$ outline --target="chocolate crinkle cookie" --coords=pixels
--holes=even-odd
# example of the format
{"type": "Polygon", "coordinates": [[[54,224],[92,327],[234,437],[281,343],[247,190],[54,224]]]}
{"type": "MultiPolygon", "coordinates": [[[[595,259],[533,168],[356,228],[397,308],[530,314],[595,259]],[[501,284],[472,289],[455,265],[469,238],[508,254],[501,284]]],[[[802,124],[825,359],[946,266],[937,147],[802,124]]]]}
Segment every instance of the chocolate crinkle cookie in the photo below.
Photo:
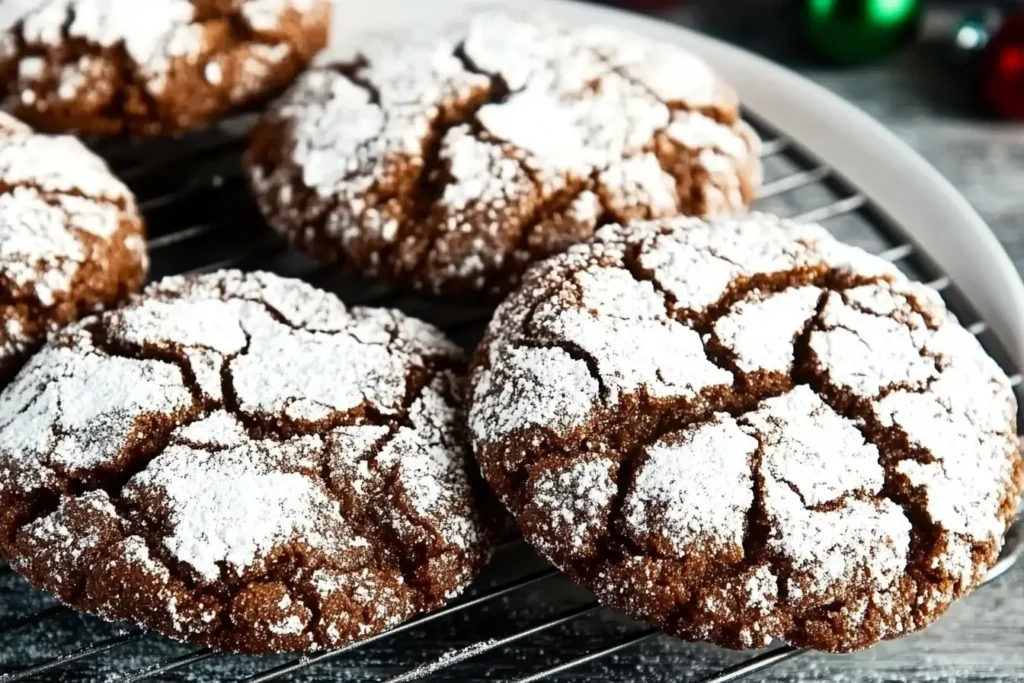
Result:
{"type": "Polygon", "coordinates": [[[0,112],[0,389],[9,381],[50,330],[123,299],[142,284],[148,265],[143,237],[144,229],[133,195],[109,170],[103,161],[72,137],[42,135],[10,116],[0,112]]]}
{"type": "Polygon", "coordinates": [[[460,593],[490,554],[490,531],[478,497],[481,485],[463,436],[461,384],[454,371],[462,365],[461,352],[432,327],[395,311],[345,307],[337,298],[295,280],[229,271],[198,277],[172,277],[150,286],[127,306],[63,329],[34,357],[0,398],[0,550],[29,582],[71,606],[113,620],[129,620],[183,641],[240,652],[311,651],[337,647],[379,633],[460,593]]]}
{"type": "Polygon", "coordinates": [[[500,308],[473,360],[469,428],[483,474],[539,550],[603,601],[674,635],[736,648],[762,647],[776,637],[794,645],[829,651],[850,651],[923,628],[979,583],[998,556],[1024,483],[1015,422],[1016,404],[1008,379],[930,289],[909,281],[887,262],[832,239],[821,227],[759,215],[709,221],[679,218],[604,228],[589,242],[532,268],[521,286],[500,308]]]}
{"type": "Polygon", "coordinates": [[[436,294],[469,299],[495,297],[509,291],[529,263],[591,236],[597,226],[610,222],[684,214],[712,214],[741,211],[753,200],[761,177],[758,138],[740,118],[735,93],[705,63],[678,47],[605,27],[561,27],[543,19],[488,12],[432,36],[408,35],[382,38],[356,58],[307,71],[257,126],[245,163],[255,196],[272,226],[320,260],[346,262],[356,270],[436,294]]]}
{"type": "Polygon", "coordinates": [[[0,3],[0,93],[6,93],[7,107],[42,130],[72,130],[103,136],[126,133],[138,136],[162,135],[200,126],[223,114],[283,89],[328,40],[331,0],[22,0],[0,3]]]}

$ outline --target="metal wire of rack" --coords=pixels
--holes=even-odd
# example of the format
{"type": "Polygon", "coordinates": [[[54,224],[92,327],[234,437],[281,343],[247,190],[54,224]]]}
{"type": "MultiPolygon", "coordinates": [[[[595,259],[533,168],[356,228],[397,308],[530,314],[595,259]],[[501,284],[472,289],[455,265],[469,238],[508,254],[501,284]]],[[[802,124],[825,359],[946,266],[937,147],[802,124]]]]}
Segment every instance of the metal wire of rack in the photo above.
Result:
{"type": "MultiPolygon", "coordinates": [[[[396,306],[437,324],[463,345],[472,347],[490,316],[489,310],[454,307],[393,291],[387,286],[343,275],[335,269],[319,266],[287,248],[262,222],[245,193],[239,162],[251,114],[227,121],[216,129],[177,140],[148,143],[104,143],[96,147],[136,193],[148,221],[153,279],[177,272],[202,272],[222,268],[265,269],[305,279],[333,291],[348,303],[396,306]]],[[[870,250],[941,293],[952,310],[1004,368],[1021,399],[1021,369],[1012,365],[983,320],[979,320],[958,290],[871,200],[798,144],[748,113],[765,140],[762,152],[767,176],[756,208],[821,223],[843,239],[870,250]]],[[[244,658],[232,679],[260,683],[308,674],[355,651],[404,634],[422,633],[423,627],[467,617],[475,610],[498,604],[504,612],[499,625],[505,632],[483,640],[476,635],[478,624],[469,616],[470,644],[460,647],[420,638],[413,645],[438,654],[423,665],[373,679],[396,683],[438,676],[457,667],[470,666],[484,654],[507,652],[510,646],[577,621],[607,619],[607,611],[579,590],[568,606],[543,619],[520,619],[506,601],[559,580],[559,572],[535,559],[531,562],[497,563],[526,567],[489,581],[481,580],[469,595],[438,611],[341,650],[304,658],[244,658]]],[[[37,609],[9,615],[0,601],[0,683],[29,680],[96,680],[96,671],[87,667],[105,655],[115,656],[138,645],[143,654],[119,659],[124,664],[105,679],[125,683],[148,680],[204,679],[196,668],[234,657],[206,649],[189,649],[145,663],[148,650],[165,651],[170,642],[132,627],[98,639],[92,636],[102,622],[86,616],[70,631],[69,644],[55,656],[33,657],[34,648],[9,647],[15,634],[39,633],[46,624],[60,623],[75,614],[69,608],[49,603],[19,582],[10,567],[0,564],[0,595],[18,596],[37,609]]],[[[486,669],[461,669],[456,680],[506,680],[517,683],[551,680],[627,650],[658,636],[657,631],[633,624],[600,630],[594,646],[540,670],[529,671],[530,663],[515,661],[486,669]]],[[[785,645],[751,656],[697,679],[701,683],[725,683],[761,672],[806,652],[785,645]]],[[[1020,522],[1009,535],[1001,559],[985,581],[989,584],[1013,566],[1024,550],[1020,522]]],[[[529,556],[529,550],[517,539],[499,547],[499,555],[529,556]]],[[[541,599],[546,603],[553,593],[549,587],[541,599]]]]}

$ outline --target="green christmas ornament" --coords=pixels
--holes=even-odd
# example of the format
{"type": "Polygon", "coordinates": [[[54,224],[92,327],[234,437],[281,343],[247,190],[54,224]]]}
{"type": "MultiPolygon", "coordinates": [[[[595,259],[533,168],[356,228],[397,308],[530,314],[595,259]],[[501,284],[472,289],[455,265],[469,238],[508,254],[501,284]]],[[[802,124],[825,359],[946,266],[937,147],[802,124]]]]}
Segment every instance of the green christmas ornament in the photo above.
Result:
{"type": "Polygon", "coordinates": [[[800,0],[804,36],[817,55],[833,63],[844,65],[862,64],[887,55],[911,41],[916,35],[921,14],[921,0],[800,0]]]}

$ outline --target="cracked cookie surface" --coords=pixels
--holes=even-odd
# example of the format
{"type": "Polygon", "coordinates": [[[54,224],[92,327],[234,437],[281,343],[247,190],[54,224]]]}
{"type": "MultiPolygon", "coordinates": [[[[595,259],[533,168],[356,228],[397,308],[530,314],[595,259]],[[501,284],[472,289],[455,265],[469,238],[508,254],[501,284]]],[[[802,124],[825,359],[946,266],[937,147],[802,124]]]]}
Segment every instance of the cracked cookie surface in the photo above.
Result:
{"type": "Polygon", "coordinates": [[[604,602],[675,635],[736,648],[763,647],[776,637],[794,645],[830,651],[851,651],[925,627],[979,583],[998,556],[1024,483],[1024,473],[1016,433],[1016,402],[1007,378],[970,333],[956,322],[933,289],[909,281],[888,263],[835,240],[820,227],[757,215],[732,219],[677,218],[602,228],[592,240],[535,266],[497,312],[473,360],[468,422],[475,453],[486,478],[535,547],[604,602]]]}
{"type": "Polygon", "coordinates": [[[246,159],[247,174],[260,207],[272,226],[318,259],[345,262],[359,271],[437,294],[464,298],[497,297],[512,288],[528,264],[591,236],[602,223],[681,214],[712,214],[742,211],[753,199],[761,177],[758,137],[740,118],[735,93],[701,60],[677,47],[600,26],[563,28],[544,19],[486,12],[432,37],[414,34],[382,38],[356,58],[307,71],[257,126],[246,159]]]}
{"type": "Polygon", "coordinates": [[[193,128],[284,88],[328,41],[331,0],[149,0],[131,3],[117,0],[29,0],[0,4],[0,93],[6,93],[7,107],[32,124],[47,130],[74,130],[93,135],[155,136],[193,128]]]}
{"type": "Polygon", "coordinates": [[[489,556],[492,537],[478,495],[485,490],[466,447],[462,419],[461,352],[431,326],[392,310],[345,307],[337,298],[300,282],[267,274],[229,271],[202,276],[169,278],[152,285],[122,309],[86,319],[61,331],[30,361],[0,399],[0,549],[23,576],[70,606],[114,620],[129,620],[181,640],[239,652],[312,651],[333,648],[379,633],[460,593],[489,556]]]}
{"type": "Polygon", "coordinates": [[[9,115],[0,113],[0,389],[9,381],[32,352],[42,344],[49,330],[121,300],[141,285],[148,265],[143,236],[144,228],[133,195],[109,170],[104,162],[72,137],[41,135],[9,115]]]}

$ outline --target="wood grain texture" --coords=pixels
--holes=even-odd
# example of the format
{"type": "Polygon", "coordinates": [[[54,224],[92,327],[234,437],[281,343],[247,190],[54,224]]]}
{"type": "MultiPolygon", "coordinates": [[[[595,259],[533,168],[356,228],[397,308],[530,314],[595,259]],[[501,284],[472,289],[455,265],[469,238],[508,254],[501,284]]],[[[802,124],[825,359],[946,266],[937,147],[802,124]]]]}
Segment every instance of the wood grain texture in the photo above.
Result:
{"type": "MultiPolygon", "coordinates": [[[[938,31],[932,40],[880,64],[844,72],[799,66],[806,75],[853,101],[888,125],[944,173],[987,219],[1020,271],[1024,268],[1024,126],[986,120],[976,111],[965,78],[957,73],[938,31]]],[[[966,682],[1008,683],[1024,680],[1024,562],[1001,579],[954,606],[950,613],[927,631],[851,656],[806,655],[755,676],[750,680],[811,683],[966,682]]],[[[298,681],[380,681],[479,640],[504,637],[589,601],[588,593],[557,576],[504,599],[370,645],[287,679],[298,681]]],[[[429,681],[500,681],[537,671],[609,645],[643,628],[603,608],[589,617],[535,635],[435,674],[429,681]]],[[[639,646],[550,678],[554,681],[595,681],[601,683],[662,683],[694,681],[752,656],[657,636],[639,646]]],[[[791,34],[784,32],[777,15],[785,3],[774,0],[721,0],[673,13],[671,18],[786,60],[793,58],[791,34]]],[[[0,674],[115,636],[119,627],[70,613],[44,625],[0,636],[0,674]]],[[[154,636],[120,650],[35,679],[42,681],[97,681],[191,651],[189,647],[154,636]]],[[[161,681],[229,681],[253,674],[290,658],[217,657],[178,673],[157,677],[161,681]]],[[[544,564],[522,543],[503,549],[474,590],[480,591],[544,564]]],[[[48,598],[28,589],[17,576],[0,576],[0,622],[53,604],[48,598]]],[[[225,245],[211,241],[208,247],[181,246],[172,261],[159,254],[153,267],[160,273],[222,258],[225,245]]],[[[874,252],[886,248],[886,241],[851,218],[828,225],[844,238],[874,252]]],[[[483,312],[459,310],[443,313],[413,297],[398,301],[406,311],[446,323],[479,318],[483,312]]],[[[819,188],[809,188],[797,197],[782,197],[765,202],[761,207],[787,214],[828,199],[819,188]]],[[[479,334],[479,326],[461,324],[454,333],[459,342],[471,346],[479,334]]],[[[288,256],[274,265],[294,275],[309,266],[288,256]]],[[[777,177],[792,169],[781,159],[772,161],[768,172],[777,177]]],[[[166,220],[183,221],[177,210],[166,220]]]]}

